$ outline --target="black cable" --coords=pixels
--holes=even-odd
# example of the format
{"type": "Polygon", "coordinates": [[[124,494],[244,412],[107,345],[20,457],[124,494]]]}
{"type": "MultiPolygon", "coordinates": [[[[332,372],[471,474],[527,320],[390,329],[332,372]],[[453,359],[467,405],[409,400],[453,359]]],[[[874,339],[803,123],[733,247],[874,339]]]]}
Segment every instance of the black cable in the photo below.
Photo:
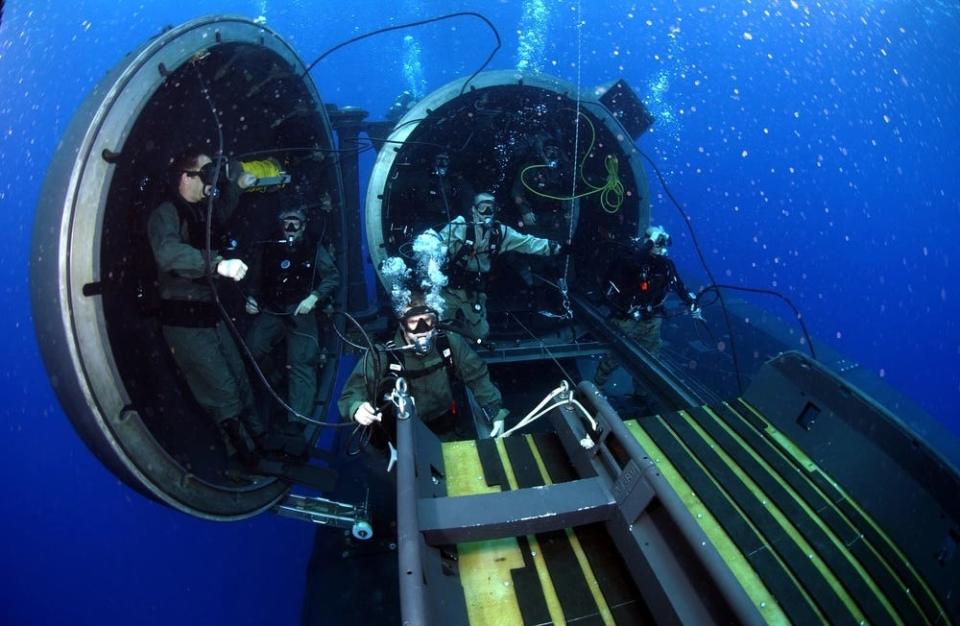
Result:
{"type": "MultiPolygon", "coordinates": [[[[707,263],[689,217],[681,205],[673,195],[657,165],[648,155],[638,148],[638,152],[653,168],[666,194],[681,215],[688,229],[698,256],[711,284],[717,283],[707,263]]],[[[731,350],[738,388],[738,392],[742,395],[744,391],[742,377],[731,320],[722,294],[718,289],[717,294],[723,313],[724,318],[729,334],[731,346],[731,350]]]]}
{"type": "Polygon", "coordinates": [[[460,90],[460,96],[464,93],[467,86],[490,62],[502,45],[498,31],[489,19],[479,13],[466,11],[468,12],[458,12],[418,21],[381,28],[349,39],[330,48],[319,56],[307,66],[301,77],[305,77],[319,62],[334,52],[351,44],[383,33],[415,27],[437,22],[458,17],[475,17],[483,21],[493,32],[496,39],[496,45],[482,65],[469,77],[460,90]]]}
{"type": "Polygon", "coordinates": [[[812,341],[802,315],[797,307],[785,296],[781,293],[773,290],[743,287],[731,285],[719,284],[713,284],[701,290],[701,295],[711,291],[719,295],[721,289],[726,289],[742,291],[752,293],[771,295],[778,297],[785,301],[792,310],[800,326],[810,353],[813,360],[817,359],[812,341]]]}

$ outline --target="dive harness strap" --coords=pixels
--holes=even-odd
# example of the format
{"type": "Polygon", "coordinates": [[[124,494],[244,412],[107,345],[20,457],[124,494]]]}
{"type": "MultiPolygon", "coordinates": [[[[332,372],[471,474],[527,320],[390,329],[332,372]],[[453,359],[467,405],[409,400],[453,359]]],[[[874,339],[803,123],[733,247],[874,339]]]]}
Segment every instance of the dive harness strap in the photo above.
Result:
{"type": "Polygon", "coordinates": [[[454,369],[454,362],[450,345],[449,338],[443,334],[438,334],[437,338],[436,347],[441,356],[441,361],[423,369],[415,370],[405,369],[402,353],[394,352],[390,352],[391,357],[391,361],[388,365],[389,374],[395,377],[402,376],[409,381],[421,378],[431,374],[442,368],[449,370],[454,369]]]}

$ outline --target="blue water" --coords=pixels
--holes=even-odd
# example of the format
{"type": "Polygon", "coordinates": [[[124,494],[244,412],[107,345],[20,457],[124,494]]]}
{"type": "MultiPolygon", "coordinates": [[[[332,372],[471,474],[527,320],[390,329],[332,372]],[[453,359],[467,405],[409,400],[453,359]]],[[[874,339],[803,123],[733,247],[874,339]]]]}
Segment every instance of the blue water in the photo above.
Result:
{"type": "MultiPolygon", "coordinates": [[[[269,516],[234,524],[204,523],[149,502],[115,480],[80,442],[57,404],[41,365],[30,318],[27,266],[34,207],[45,172],[58,140],[82,98],[111,66],[162,27],[214,12],[261,16],[309,60],[330,45],[374,27],[465,9],[483,11],[497,26],[505,43],[491,68],[523,67],[553,74],[586,88],[625,77],[659,118],[641,146],[657,160],[693,220],[718,281],[782,290],[802,308],[812,333],[875,372],[960,433],[960,341],[957,272],[960,225],[960,10],[955,3],[879,0],[716,3],[542,0],[485,2],[258,1],[175,3],[87,0],[7,1],[0,31],[0,242],[0,389],[4,398],[0,460],[4,487],[0,507],[0,624],[296,624],[313,531],[305,524],[269,516]]],[[[326,60],[312,74],[326,100],[381,113],[404,88],[420,95],[476,69],[493,43],[492,36],[478,21],[466,19],[362,42],[326,60]]],[[[679,217],[662,195],[654,199],[654,216],[675,234],[674,253],[691,287],[706,284],[679,217]]]]}

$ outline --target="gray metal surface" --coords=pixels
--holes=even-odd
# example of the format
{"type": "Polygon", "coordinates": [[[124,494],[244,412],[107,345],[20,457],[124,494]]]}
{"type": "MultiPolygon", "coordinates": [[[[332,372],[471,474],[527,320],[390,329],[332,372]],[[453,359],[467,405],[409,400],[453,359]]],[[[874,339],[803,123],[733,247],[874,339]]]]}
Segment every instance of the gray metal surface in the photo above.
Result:
{"type": "Polygon", "coordinates": [[[614,513],[616,502],[606,485],[598,479],[584,479],[575,481],[490,494],[441,498],[420,499],[418,505],[418,518],[420,530],[429,545],[440,545],[517,536],[551,531],[609,520],[614,513]]]}

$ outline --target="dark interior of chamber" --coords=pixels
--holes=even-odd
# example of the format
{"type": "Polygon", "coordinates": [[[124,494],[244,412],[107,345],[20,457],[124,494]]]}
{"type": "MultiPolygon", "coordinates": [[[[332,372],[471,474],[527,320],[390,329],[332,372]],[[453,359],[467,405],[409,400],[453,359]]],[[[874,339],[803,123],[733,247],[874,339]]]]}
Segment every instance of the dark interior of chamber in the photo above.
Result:
{"type": "MultiPolygon", "coordinates": [[[[145,230],[150,212],[172,193],[167,174],[171,160],[187,148],[198,148],[212,156],[222,152],[235,167],[237,162],[273,158],[292,176],[289,184],[276,190],[242,193],[238,208],[227,226],[227,239],[242,259],[277,232],[277,212],[295,205],[307,209],[310,229],[324,241],[337,241],[341,227],[339,213],[319,211],[321,193],[329,192],[336,207],[341,204],[335,157],[318,103],[295,68],[268,48],[246,44],[224,44],[206,50],[178,68],[158,68],[167,75],[139,115],[120,153],[102,155],[115,166],[102,228],[101,267],[104,312],[113,354],[132,404],[154,437],[181,466],[203,480],[229,487],[233,484],[223,476],[227,456],[213,419],[197,405],[169,352],[160,330],[157,270],[145,230]]],[[[221,300],[242,334],[245,329],[242,285],[216,280],[221,300]]],[[[259,401],[264,410],[276,413],[278,408],[259,401]]],[[[330,345],[331,339],[320,336],[322,346],[330,345]]],[[[255,392],[260,386],[251,372],[255,392]]],[[[307,436],[315,436],[314,428],[307,429],[307,436]]]]}
{"type": "MultiPolygon", "coordinates": [[[[596,269],[604,267],[621,251],[627,237],[636,234],[641,205],[649,200],[638,195],[637,182],[619,141],[603,123],[596,105],[586,106],[553,91],[519,84],[469,90],[421,118],[404,122],[417,125],[403,144],[386,147],[398,151],[383,191],[381,215],[385,253],[412,259],[412,240],[427,228],[440,229],[458,214],[470,221],[473,194],[488,191],[497,197],[498,220],[524,233],[570,242],[571,264],[567,269],[565,257],[542,258],[508,253],[501,255],[490,274],[487,291],[492,333],[501,337],[524,332],[515,317],[539,333],[562,327],[565,323],[549,315],[562,313],[562,301],[557,280],[566,274],[572,289],[595,289],[600,278],[596,269]],[[561,153],[555,171],[540,192],[559,198],[579,197],[579,216],[573,220],[563,219],[563,201],[540,200],[538,225],[525,225],[514,200],[517,181],[526,167],[542,162],[542,146],[554,143],[561,153]],[[618,159],[617,175],[626,192],[616,210],[604,203],[602,189],[608,180],[609,155],[618,159]],[[437,154],[447,154],[450,162],[442,185],[435,167],[437,154]],[[570,221],[574,221],[574,233],[570,238],[570,221]]],[[[535,170],[527,170],[524,181],[529,183],[535,170]]]]}

